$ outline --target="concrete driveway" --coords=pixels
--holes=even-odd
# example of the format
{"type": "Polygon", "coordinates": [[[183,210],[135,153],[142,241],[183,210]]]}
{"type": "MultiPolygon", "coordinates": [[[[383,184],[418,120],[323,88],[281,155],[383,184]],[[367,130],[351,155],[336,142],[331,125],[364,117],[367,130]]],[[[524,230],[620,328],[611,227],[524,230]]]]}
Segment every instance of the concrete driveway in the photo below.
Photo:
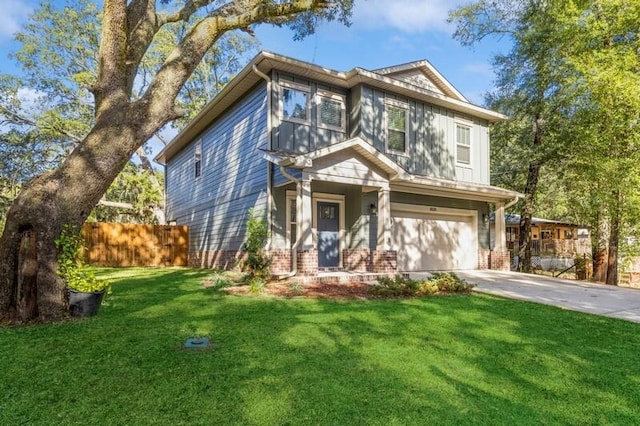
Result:
{"type": "MultiPolygon", "coordinates": [[[[456,271],[457,275],[471,283],[476,284],[476,291],[504,297],[557,306],[566,309],[622,319],[635,322],[640,322],[640,290],[595,284],[522,273],[484,270],[475,271],[456,271]]],[[[421,273],[416,273],[411,276],[419,277],[421,273]]]]}

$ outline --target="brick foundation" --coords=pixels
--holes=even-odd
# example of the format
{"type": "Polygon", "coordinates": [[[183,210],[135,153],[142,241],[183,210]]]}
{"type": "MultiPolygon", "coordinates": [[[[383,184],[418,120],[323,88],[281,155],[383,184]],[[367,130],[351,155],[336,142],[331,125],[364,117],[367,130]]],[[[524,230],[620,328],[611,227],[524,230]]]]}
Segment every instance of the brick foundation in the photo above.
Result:
{"type": "Polygon", "coordinates": [[[299,251],[297,254],[297,275],[302,276],[318,276],[318,254],[316,249],[309,250],[299,251]]]}
{"type": "Polygon", "coordinates": [[[271,258],[271,273],[274,275],[278,275],[285,274],[291,271],[292,267],[291,256],[291,249],[272,249],[267,253],[271,258]]]}
{"type": "Polygon", "coordinates": [[[393,250],[389,250],[383,251],[377,250],[373,252],[373,265],[374,269],[373,272],[378,273],[396,273],[398,269],[397,266],[397,251],[393,250]]]}
{"type": "Polygon", "coordinates": [[[510,271],[510,256],[508,251],[504,251],[500,252],[496,251],[491,251],[489,257],[489,265],[490,269],[495,270],[510,271]]]}
{"type": "Polygon", "coordinates": [[[478,251],[478,260],[477,269],[483,270],[490,269],[490,256],[491,250],[482,249],[478,251]]]}
{"type": "Polygon", "coordinates": [[[392,250],[388,251],[382,251],[365,249],[363,250],[343,250],[343,265],[345,270],[349,271],[360,272],[383,273],[397,273],[397,252],[392,250]]]}

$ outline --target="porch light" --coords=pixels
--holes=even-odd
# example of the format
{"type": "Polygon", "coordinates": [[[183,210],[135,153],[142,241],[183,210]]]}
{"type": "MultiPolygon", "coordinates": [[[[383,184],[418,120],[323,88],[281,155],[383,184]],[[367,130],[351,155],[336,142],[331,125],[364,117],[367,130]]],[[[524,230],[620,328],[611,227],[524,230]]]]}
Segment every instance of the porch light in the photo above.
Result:
{"type": "Polygon", "coordinates": [[[370,214],[375,215],[377,214],[377,206],[373,203],[371,203],[369,207],[370,214]]]}
{"type": "Polygon", "coordinates": [[[485,225],[488,225],[489,223],[489,215],[488,215],[485,213],[483,213],[482,216],[482,220],[485,225]]]}

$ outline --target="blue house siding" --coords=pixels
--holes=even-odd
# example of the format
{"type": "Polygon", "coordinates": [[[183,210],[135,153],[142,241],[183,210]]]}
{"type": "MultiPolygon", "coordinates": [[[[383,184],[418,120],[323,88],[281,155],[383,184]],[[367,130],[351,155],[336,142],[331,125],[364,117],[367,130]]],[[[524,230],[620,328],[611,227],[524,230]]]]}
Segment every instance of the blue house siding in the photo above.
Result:
{"type": "Polygon", "coordinates": [[[410,173],[452,180],[489,184],[488,131],[488,123],[482,120],[460,121],[471,128],[471,167],[461,167],[456,164],[455,154],[456,146],[456,122],[465,118],[460,118],[452,111],[432,105],[405,98],[363,85],[360,89],[360,110],[351,115],[360,121],[352,128],[351,136],[357,136],[358,129],[362,138],[371,143],[379,150],[386,153],[410,173]],[[405,103],[409,106],[409,124],[406,156],[386,151],[385,102],[389,99],[405,103]]]}
{"type": "Polygon", "coordinates": [[[179,224],[187,224],[190,228],[190,252],[240,249],[244,240],[247,211],[252,207],[259,211],[266,211],[267,163],[263,158],[263,151],[267,146],[267,87],[262,83],[215,122],[196,139],[167,162],[166,190],[167,196],[167,220],[174,220],[179,224]],[[195,147],[199,140],[202,145],[202,176],[195,178],[194,161],[195,147]]]}

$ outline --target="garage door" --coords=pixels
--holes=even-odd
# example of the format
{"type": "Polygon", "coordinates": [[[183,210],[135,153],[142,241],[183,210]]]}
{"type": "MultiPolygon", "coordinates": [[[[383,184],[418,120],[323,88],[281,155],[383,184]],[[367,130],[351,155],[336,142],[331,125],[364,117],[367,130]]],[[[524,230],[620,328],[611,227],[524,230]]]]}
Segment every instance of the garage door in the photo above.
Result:
{"type": "Polygon", "coordinates": [[[392,248],[398,252],[398,268],[403,271],[436,270],[477,269],[477,226],[475,218],[476,213],[465,210],[442,209],[430,208],[437,211],[424,212],[427,208],[420,206],[408,206],[401,208],[396,205],[392,210],[392,248]]]}

